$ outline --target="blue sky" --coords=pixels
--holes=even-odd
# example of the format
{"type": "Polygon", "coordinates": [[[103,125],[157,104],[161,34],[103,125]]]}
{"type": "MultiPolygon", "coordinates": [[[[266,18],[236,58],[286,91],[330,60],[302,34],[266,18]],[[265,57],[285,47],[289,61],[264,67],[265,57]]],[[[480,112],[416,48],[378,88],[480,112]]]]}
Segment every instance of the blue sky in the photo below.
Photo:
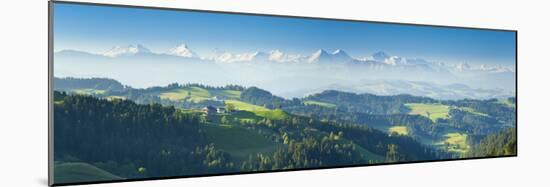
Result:
{"type": "Polygon", "coordinates": [[[383,51],[390,54],[412,58],[424,58],[429,60],[454,63],[465,62],[476,64],[499,64],[511,66],[515,63],[515,33],[511,32],[434,27],[373,23],[275,17],[209,13],[97,6],[55,3],[54,14],[54,50],[73,49],[97,53],[101,53],[115,46],[124,46],[132,44],[142,44],[155,52],[164,52],[180,43],[185,43],[201,56],[210,56],[216,51],[224,51],[236,53],[273,50],[278,49],[286,53],[308,55],[319,49],[330,51],[341,48],[354,57],[366,57],[377,51],[383,51]]]}

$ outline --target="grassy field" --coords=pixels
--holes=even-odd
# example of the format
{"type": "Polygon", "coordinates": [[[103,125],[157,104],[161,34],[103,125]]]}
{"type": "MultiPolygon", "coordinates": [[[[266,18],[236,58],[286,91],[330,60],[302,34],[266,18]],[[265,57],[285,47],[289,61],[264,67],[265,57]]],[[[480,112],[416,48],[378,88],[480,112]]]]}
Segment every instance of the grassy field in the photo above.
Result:
{"type": "Polygon", "coordinates": [[[188,88],[180,88],[171,90],[171,91],[160,93],[159,96],[162,99],[167,99],[175,101],[184,100],[188,100],[194,102],[199,102],[210,98],[213,97],[208,90],[198,87],[190,87],[188,88]]]}
{"type": "Polygon", "coordinates": [[[191,87],[189,92],[192,93],[188,96],[190,96],[189,100],[193,102],[199,102],[208,99],[212,97],[209,91],[205,89],[197,87],[191,87]]]}
{"type": "Polygon", "coordinates": [[[447,151],[451,152],[462,153],[462,154],[467,152],[468,151],[470,147],[468,143],[467,144],[468,134],[458,133],[454,132],[456,133],[447,133],[445,136],[445,140],[439,142],[435,144],[441,146],[446,146],[444,147],[447,151]]]}
{"type": "Polygon", "coordinates": [[[273,109],[275,110],[263,111],[256,111],[254,112],[256,115],[270,119],[279,120],[285,119],[286,118],[290,115],[281,109],[273,109]]]}
{"type": "Polygon", "coordinates": [[[113,180],[124,179],[106,171],[89,164],[85,163],[62,163],[54,165],[54,182],[57,183],[83,182],[92,181],[98,181],[113,180]]]}
{"type": "Polygon", "coordinates": [[[221,96],[226,97],[232,99],[239,99],[241,94],[241,91],[233,90],[212,90],[214,91],[210,91],[211,95],[217,96],[221,96]]]}
{"type": "Polygon", "coordinates": [[[253,113],[258,116],[270,119],[280,120],[285,118],[289,116],[289,114],[284,111],[280,109],[276,109],[272,110],[264,107],[240,101],[234,100],[226,100],[225,103],[228,104],[235,106],[235,109],[244,111],[248,111],[253,113]]]}
{"type": "Polygon", "coordinates": [[[436,122],[438,118],[439,119],[447,119],[450,117],[449,114],[450,107],[448,105],[438,104],[434,104],[414,103],[408,103],[404,105],[411,109],[412,110],[408,113],[414,115],[421,115],[426,117],[430,119],[434,122],[436,122]]]}
{"type": "Polygon", "coordinates": [[[239,111],[234,111],[229,115],[225,115],[228,119],[232,121],[232,120],[236,119],[240,121],[257,121],[263,119],[263,117],[259,116],[252,112],[248,111],[238,110],[239,111]]]}
{"type": "Polygon", "coordinates": [[[334,104],[323,102],[321,102],[309,100],[308,101],[304,101],[304,104],[307,105],[316,105],[329,108],[334,108],[337,106],[334,104]]]}
{"type": "Polygon", "coordinates": [[[123,100],[127,98],[123,96],[107,96],[106,99],[109,100],[110,100],[120,99],[123,100]]]}
{"type": "Polygon", "coordinates": [[[516,104],[511,102],[507,99],[500,99],[496,102],[499,103],[503,104],[511,108],[515,108],[516,106],[516,104]]]}
{"type": "Polygon", "coordinates": [[[243,160],[247,158],[250,154],[265,153],[275,151],[277,147],[277,143],[274,142],[253,131],[240,127],[228,125],[205,125],[204,128],[206,132],[207,138],[208,141],[215,144],[216,147],[229,153],[234,157],[239,160],[243,160]]]}
{"type": "Polygon", "coordinates": [[[408,129],[406,126],[394,126],[390,127],[388,131],[389,131],[389,134],[393,134],[394,133],[398,135],[407,135],[409,134],[408,129]]]}
{"type": "Polygon", "coordinates": [[[242,91],[232,90],[214,90],[210,91],[206,89],[198,87],[189,87],[187,88],[179,88],[175,89],[165,92],[159,93],[159,97],[162,99],[167,99],[175,101],[185,100],[193,102],[199,102],[204,100],[211,99],[216,96],[226,98],[235,99],[239,99],[242,91]]]}
{"type": "Polygon", "coordinates": [[[75,89],[71,90],[71,91],[77,94],[89,95],[94,94],[105,94],[106,90],[89,89],[75,89]]]}
{"type": "Polygon", "coordinates": [[[490,115],[483,113],[479,112],[472,108],[468,107],[458,107],[458,109],[463,111],[471,113],[477,115],[488,117],[490,115]]]}
{"type": "Polygon", "coordinates": [[[175,89],[169,92],[160,93],[159,97],[162,99],[167,99],[175,101],[183,100],[188,96],[189,90],[185,89],[175,89]]]}
{"type": "Polygon", "coordinates": [[[237,110],[252,111],[268,111],[271,110],[262,106],[255,105],[248,103],[236,100],[226,100],[225,102],[226,104],[230,104],[234,106],[237,110]]]}

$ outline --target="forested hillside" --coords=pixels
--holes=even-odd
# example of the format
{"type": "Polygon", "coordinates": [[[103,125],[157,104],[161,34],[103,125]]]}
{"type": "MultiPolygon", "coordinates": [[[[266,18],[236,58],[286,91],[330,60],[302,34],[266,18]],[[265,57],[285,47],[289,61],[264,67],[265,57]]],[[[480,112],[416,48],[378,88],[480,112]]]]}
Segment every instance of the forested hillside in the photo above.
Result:
{"type": "Polygon", "coordinates": [[[199,128],[200,124],[198,117],[180,112],[173,107],[164,107],[158,104],[140,105],[128,100],[114,100],[110,101],[98,99],[90,96],[68,96],[62,93],[55,92],[54,128],[55,136],[54,152],[56,160],[68,162],[81,161],[90,163],[123,177],[162,176],[179,175],[189,173],[203,173],[217,171],[225,171],[230,169],[229,155],[220,152],[211,145],[205,141],[204,134],[199,128]]]}
{"type": "MultiPolygon", "coordinates": [[[[302,98],[285,99],[260,88],[234,85],[216,87],[199,84],[171,84],[166,86],[137,89],[124,85],[113,79],[96,79],[56,78],[54,97],[54,145],[56,166],[64,166],[56,174],[65,180],[75,175],[73,166],[84,167],[91,173],[96,172],[99,177],[137,178],[148,177],[195,175],[200,174],[324,167],[333,166],[386,163],[491,156],[516,155],[515,114],[515,99],[497,100],[438,100],[408,95],[384,96],[351,93],[329,90],[302,98]]],[[[85,176],[74,181],[86,180],[85,176]]]]}
{"type": "Polygon", "coordinates": [[[497,156],[506,156],[513,155],[517,154],[517,136],[515,128],[510,128],[501,132],[494,134],[488,136],[484,138],[479,142],[475,144],[468,154],[468,156],[473,157],[497,156]]]}
{"type": "Polygon", "coordinates": [[[55,92],[55,129],[55,159],[58,164],[69,163],[87,163],[123,178],[168,176],[228,172],[317,167],[420,160],[432,160],[438,158],[436,151],[419,143],[408,137],[389,136],[385,133],[369,128],[343,123],[325,122],[302,116],[288,115],[283,118],[263,117],[251,112],[245,115],[247,111],[235,109],[234,113],[223,115],[206,116],[201,113],[157,104],[140,105],[129,100],[115,99],[102,99],[84,95],[68,95],[63,92],[55,92]],[[251,138],[255,141],[267,141],[264,146],[251,149],[247,155],[241,155],[237,152],[245,150],[232,150],[231,148],[240,146],[231,144],[246,144],[237,140],[248,137],[221,137],[225,133],[238,133],[251,138]],[[233,139],[229,146],[223,138],[233,139]],[[217,130],[218,136],[214,137],[209,136],[217,130]]]}

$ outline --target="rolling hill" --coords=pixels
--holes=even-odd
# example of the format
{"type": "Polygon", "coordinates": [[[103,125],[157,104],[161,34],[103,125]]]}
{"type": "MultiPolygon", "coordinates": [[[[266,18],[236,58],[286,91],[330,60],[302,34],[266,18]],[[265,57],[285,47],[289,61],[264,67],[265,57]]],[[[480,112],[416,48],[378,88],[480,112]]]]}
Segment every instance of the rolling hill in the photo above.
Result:
{"type": "MultiPolygon", "coordinates": [[[[506,100],[443,100],[407,95],[382,96],[370,94],[358,94],[333,90],[328,90],[302,98],[285,99],[260,88],[231,85],[215,87],[199,84],[171,84],[166,86],[138,89],[123,85],[112,79],[87,79],[63,78],[63,87],[56,89],[67,93],[55,92],[55,106],[63,110],[74,110],[73,105],[83,105],[89,107],[122,106],[115,110],[117,114],[92,114],[109,116],[108,120],[115,120],[120,117],[125,120],[139,120],[126,122],[119,125],[131,125],[127,131],[132,132],[133,136],[163,140],[159,147],[153,144],[149,145],[152,151],[143,150],[136,144],[131,145],[103,143],[110,146],[134,147],[137,156],[130,162],[141,163],[145,159],[153,158],[163,163],[175,162],[181,157],[195,161],[200,160],[192,171],[197,172],[228,171],[237,171],[244,168],[254,170],[265,168],[292,168],[306,163],[320,165],[324,165],[309,156],[303,157],[290,157],[300,164],[276,160],[303,151],[316,156],[326,150],[322,146],[328,146],[336,152],[329,151],[323,154],[338,154],[345,153],[353,157],[353,162],[368,163],[380,163],[398,160],[408,161],[415,160],[455,158],[468,154],[476,140],[508,127],[514,122],[513,113],[513,98],[506,100]],[[193,132],[185,138],[177,134],[190,131],[171,130],[185,127],[184,123],[176,122],[181,125],[163,124],[163,120],[170,120],[184,119],[194,126],[193,132]],[[158,116],[148,116],[157,113],[144,113],[131,118],[125,116],[149,110],[159,106],[168,113],[158,116]],[[222,110],[207,115],[201,110],[207,106],[222,110]],[[163,128],[149,126],[142,120],[150,120],[163,128]],[[313,142],[327,139],[332,140],[321,145],[313,142]],[[389,149],[400,154],[391,156],[387,159],[389,149]],[[142,130],[132,129],[141,125],[142,130]],[[265,162],[276,165],[264,166],[265,162]],[[339,134],[337,141],[333,134],[339,134]],[[182,139],[191,137],[192,141],[182,139]],[[132,108],[143,108],[138,111],[132,108]],[[321,152],[315,150],[323,148],[321,152]]],[[[147,175],[153,176],[168,173],[186,173],[175,166],[166,171],[160,168],[155,168],[155,161],[146,161],[147,175]]],[[[118,132],[100,120],[93,125],[101,124],[101,131],[110,132],[118,132]]],[[[90,159],[91,153],[80,153],[77,157],[86,161],[90,159]]],[[[58,113],[56,119],[75,120],[58,113]]],[[[120,136],[108,136],[109,140],[116,141],[120,136]]],[[[64,130],[70,130],[73,126],[66,126],[64,130]]],[[[70,152],[83,150],[71,148],[70,152]]],[[[124,126],[113,126],[121,129],[124,126]]],[[[104,109],[96,111],[109,111],[104,109]]],[[[78,132],[74,130],[66,132],[78,132]]]]}
{"type": "Polygon", "coordinates": [[[124,179],[106,171],[89,164],[81,162],[69,162],[67,163],[60,163],[54,165],[54,181],[59,184],[66,183],[84,182],[101,181],[117,180],[124,179]]]}
{"type": "Polygon", "coordinates": [[[267,154],[275,151],[277,147],[281,145],[266,138],[260,134],[251,130],[241,127],[233,125],[225,125],[215,124],[213,125],[207,125],[203,127],[205,131],[207,140],[215,145],[219,149],[227,152],[236,159],[237,162],[244,160],[250,155],[263,154],[267,154]],[[238,139],[234,137],[239,137],[238,139]]]}

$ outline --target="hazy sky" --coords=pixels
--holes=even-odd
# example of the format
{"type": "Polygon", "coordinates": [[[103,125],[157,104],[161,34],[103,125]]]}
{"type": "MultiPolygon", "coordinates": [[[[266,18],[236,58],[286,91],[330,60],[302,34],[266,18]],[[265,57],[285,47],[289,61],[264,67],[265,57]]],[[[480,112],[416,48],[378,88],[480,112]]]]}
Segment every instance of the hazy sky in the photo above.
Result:
{"type": "Polygon", "coordinates": [[[155,52],[163,52],[183,42],[201,56],[210,56],[216,51],[225,51],[235,53],[263,51],[278,49],[286,53],[308,55],[319,49],[330,51],[341,48],[354,57],[366,57],[377,51],[383,51],[389,54],[413,58],[424,58],[428,60],[455,63],[461,62],[490,64],[489,63],[511,66],[515,63],[515,33],[502,31],[476,30],[374,23],[274,17],[163,10],[111,7],[55,3],[54,12],[54,50],[72,49],[98,53],[104,52],[115,46],[123,46],[141,44],[155,52]]]}

